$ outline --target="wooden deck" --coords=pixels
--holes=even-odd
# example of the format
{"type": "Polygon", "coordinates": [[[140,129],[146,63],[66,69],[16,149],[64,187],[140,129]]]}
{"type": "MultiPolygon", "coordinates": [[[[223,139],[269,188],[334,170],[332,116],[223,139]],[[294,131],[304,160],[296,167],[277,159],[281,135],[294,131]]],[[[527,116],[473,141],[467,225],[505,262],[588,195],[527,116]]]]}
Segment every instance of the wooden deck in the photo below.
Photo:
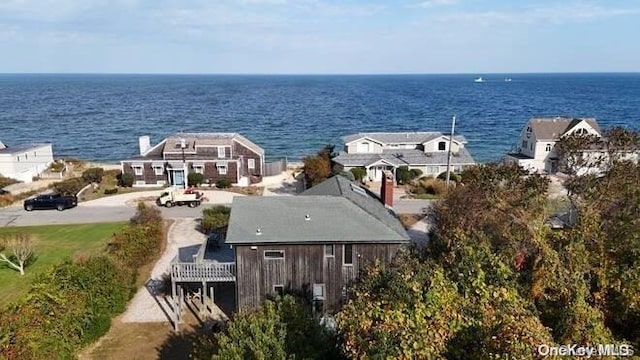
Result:
{"type": "Polygon", "coordinates": [[[193,263],[175,262],[171,264],[171,277],[173,282],[236,282],[236,264],[232,262],[228,263],[211,262],[193,263]]]}

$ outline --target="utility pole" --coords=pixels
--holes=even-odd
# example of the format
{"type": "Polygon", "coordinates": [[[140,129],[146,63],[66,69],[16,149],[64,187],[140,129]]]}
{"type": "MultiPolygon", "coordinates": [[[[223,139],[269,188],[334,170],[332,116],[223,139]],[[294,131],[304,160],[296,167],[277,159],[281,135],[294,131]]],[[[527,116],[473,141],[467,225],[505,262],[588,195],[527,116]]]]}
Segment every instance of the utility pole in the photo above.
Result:
{"type": "Polygon", "coordinates": [[[448,154],[447,159],[446,181],[446,186],[448,187],[450,183],[450,168],[452,153],[452,142],[454,135],[456,116],[454,115],[452,119],[452,124],[450,137],[449,142],[448,154]]]}
{"type": "Polygon", "coordinates": [[[183,170],[183,189],[187,189],[188,174],[188,170],[186,164],[185,154],[186,140],[183,138],[180,139],[180,144],[182,152],[183,170]]]}

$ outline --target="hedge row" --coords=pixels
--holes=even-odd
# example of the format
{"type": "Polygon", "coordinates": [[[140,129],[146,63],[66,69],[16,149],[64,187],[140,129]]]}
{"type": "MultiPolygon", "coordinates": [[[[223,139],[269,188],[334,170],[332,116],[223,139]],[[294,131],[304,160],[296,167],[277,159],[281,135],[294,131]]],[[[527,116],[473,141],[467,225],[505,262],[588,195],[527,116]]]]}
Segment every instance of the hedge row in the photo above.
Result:
{"type": "Polygon", "coordinates": [[[48,272],[39,275],[34,281],[28,294],[10,306],[0,314],[0,357],[9,359],[74,358],[80,349],[96,340],[107,332],[112,318],[125,310],[126,304],[134,294],[136,270],[140,265],[148,262],[160,252],[163,235],[162,219],[158,211],[141,203],[136,214],[131,223],[115,234],[105,254],[73,262],[69,260],[51,268],[48,272]]]}

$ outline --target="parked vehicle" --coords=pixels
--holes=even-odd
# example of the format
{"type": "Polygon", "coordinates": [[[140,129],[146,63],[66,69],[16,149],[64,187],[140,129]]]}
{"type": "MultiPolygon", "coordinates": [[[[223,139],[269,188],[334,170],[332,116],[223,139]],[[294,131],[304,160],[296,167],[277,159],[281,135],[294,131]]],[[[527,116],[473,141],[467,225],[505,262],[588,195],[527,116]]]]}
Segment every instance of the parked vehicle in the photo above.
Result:
{"type": "Polygon", "coordinates": [[[23,206],[26,211],[31,211],[37,209],[56,209],[60,211],[77,206],[77,197],[73,195],[49,194],[43,194],[35,197],[31,198],[25,200],[23,206]]]}
{"type": "Polygon", "coordinates": [[[9,194],[9,191],[3,190],[5,189],[0,189],[0,195],[5,195],[9,194]]]}
{"type": "Polygon", "coordinates": [[[200,205],[203,199],[203,193],[195,191],[189,189],[185,190],[178,190],[170,188],[163,190],[163,191],[156,201],[157,205],[162,206],[169,208],[175,205],[181,206],[182,205],[187,205],[192,208],[200,205]]]}

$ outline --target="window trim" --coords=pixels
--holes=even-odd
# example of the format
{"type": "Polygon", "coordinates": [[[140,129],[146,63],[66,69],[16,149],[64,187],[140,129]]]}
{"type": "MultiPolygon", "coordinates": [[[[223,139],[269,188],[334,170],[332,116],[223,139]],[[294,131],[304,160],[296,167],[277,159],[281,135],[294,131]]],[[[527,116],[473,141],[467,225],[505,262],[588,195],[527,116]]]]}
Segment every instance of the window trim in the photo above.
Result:
{"type": "Polygon", "coordinates": [[[446,143],[445,141],[442,141],[438,142],[438,151],[446,151],[446,143]]]}
{"type": "Polygon", "coordinates": [[[228,165],[226,164],[216,164],[216,169],[219,175],[227,175],[228,173],[228,165]],[[224,171],[221,171],[221,169],[224,169],[224,171]]]}
{"type": "Polygon", "coordinates": [[[280,284],[275,284],[277,285],[273,285],[273,293],[277,295],[284,296],[284,292],[285,288],[284,285],[280,284]],[[278,289],[279,288],[281,289],[278,289]]]}
{"type": "Polygon", "coordinates": [[[546,144],[545,149],[548,153],[549,152],[552,150],[552,144],[548,143],[549,144],[546,144]]]}
{"type": "Polygon", "coordinates": [[[255,168],[255,159],[249,158],[251,159],[247,159],[247,166],[249,170],[254,170],[255,168]]]}
{"type": "Polygon", "coordinates": [[[326,298],[326,288],[325,283],[314,283],[312,287],[312,296],[313,300],[325,300],[326,298]],[[322,290],[322,294],[320,295],[316,295],[316,288],[318,288],[322,290]]]}
{"type": "Polygon", "coordinates": [[[284,260],[285,258],[285,251],[283,250],[264,250],[263,252],[263,256],[264,260],[284,260]],[[272,254],[278,253],[282,255],[278,257],[269,257],[268,258],[267,253],[274,253],[272,254]]]}
{"type": "Polygon", "coordinates": [[[218,146],[217,148],[218,158],[226,158],[226,147],[224,146],[218,146]]]}
{"type": "Polygon", "coordinates": [[[132,167],[134,170],[134,175],[139,176],[145,175],[144,174],[144,167],[142,166],[132,166],[132,167]]]}
{"type": "Polygon", "coordinates": [[[158,176],[160,176],[164,174],[164,170],[163,166],[159,165],[154,165],[153,167],[155,175],[158,176]]]}
{"type": "Polygon", "coordinates": [[[327,258],[334,258],[335,256],[335,245],[333,244],[325,244],[324,247],[324,257],[327,258]],[[331,249],[331,253],[327,253],[327,249],[331,249]]]}
{"type": "Polygon", "coordinates": [[[194,173],[200,174],[204,174],[204,166],[202,165],[193,165],[194,173]]]}
{"type": "Polygon", "coordinates": [[[342,248],[342,265],[345,266],[353,266],[354,264],[354,251],[353,244],[343,244],[342,248]],[[350,257],[350,262],[348,263],[345,261],[347,260],[346,255],[347,251],[346,253],[347,246],[350,247],[351,256],[350,257]]]}

